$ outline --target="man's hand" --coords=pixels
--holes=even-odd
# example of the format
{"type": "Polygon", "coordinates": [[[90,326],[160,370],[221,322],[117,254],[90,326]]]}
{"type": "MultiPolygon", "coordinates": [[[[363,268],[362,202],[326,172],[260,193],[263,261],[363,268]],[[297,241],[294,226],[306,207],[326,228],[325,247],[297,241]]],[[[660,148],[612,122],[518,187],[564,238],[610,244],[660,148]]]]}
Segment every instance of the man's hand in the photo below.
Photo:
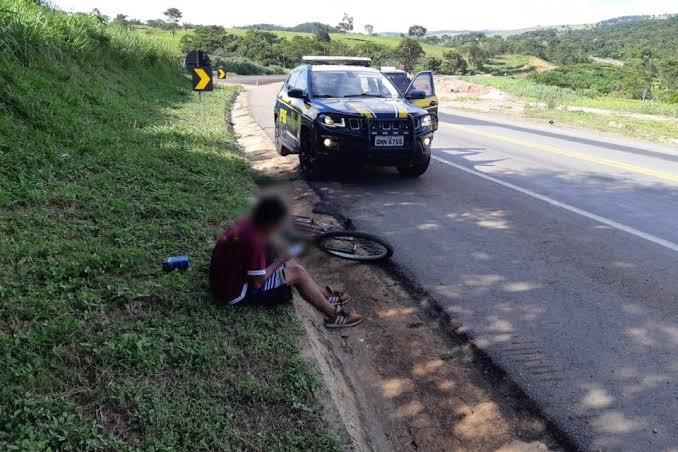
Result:
{"type": "Polygon", "coordinates": [[[282,249],[278,254],[277,258],[275,260],[279,265],[284,263],[291,259],[292,257],[289,253],[287,249],[282,249]]]}
{"type": "Polygon", "coordinates": [[[266,274],[260,276],[250,277],[250,280],[254,287],[257,288],[261,287],[265,282],[276,270],[278,268],[286,262],[292,258],[286,250],[281,250],[277,257],[275,259],[266,269],[266,274]]]}

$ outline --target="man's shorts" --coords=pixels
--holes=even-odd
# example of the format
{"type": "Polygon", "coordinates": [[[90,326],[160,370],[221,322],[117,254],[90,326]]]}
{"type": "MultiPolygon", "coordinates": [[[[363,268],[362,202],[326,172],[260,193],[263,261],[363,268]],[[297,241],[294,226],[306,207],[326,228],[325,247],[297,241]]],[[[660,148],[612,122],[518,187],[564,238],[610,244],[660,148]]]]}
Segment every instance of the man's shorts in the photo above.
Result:
{"type": "Polygon", "coordinates": [[[283,265],[275,270],[275,271],[259,289],[249,288],[245,297],[240,304],[253,305],[275,305],[287,303],[292,299],[292,289],[287,285],[283,265]]]}

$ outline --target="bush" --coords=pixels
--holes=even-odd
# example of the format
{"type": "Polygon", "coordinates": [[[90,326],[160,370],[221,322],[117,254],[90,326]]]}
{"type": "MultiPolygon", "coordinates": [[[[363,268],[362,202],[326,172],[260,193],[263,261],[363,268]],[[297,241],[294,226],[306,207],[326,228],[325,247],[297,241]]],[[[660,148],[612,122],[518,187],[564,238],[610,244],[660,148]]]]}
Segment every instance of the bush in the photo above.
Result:
{"type": "Polygon", "coordinates": [[[235,73],[241,75],[265,75],[282,74],[287,73],[285,69],[279,66],[265,66],[244,57],[215,57],[213,63],[217,66],[223,67],[226,72],[235,73]]]}
{"type": "Polygon", "coordinates": [[[457,74],[464,75],[467,71],[467,65],[466,61],[463,57],[460,52],[455,49],[443,52],[442,60],[439,68],[440,72],[444,74],[448,74],[452,75],[457,74]]]}
{"type": "Polygon", "coordinates": [[[3,0],[0,16],[0,60],[5,60],[4,67],[14,61],[27,66],[40,61],[60,62],[70,57],[81,62],[100,62],[126,68],[141,64],[146,65],[172,61],[172,55],[169,49],[152,40],[130,32],[124,28],[107,25],[105,19],[97,13],[67,15],[42,6],[37,2],[22,0],[3,0]]]}
{"type": "Polygon", "coordinates": [[[443,61],[439,58],[434,56],[427,56],[423,58],[423,59],[420,65],[420,70],[429,70],[435,72],[439,72],[443,61]]]}
{"type": "Polygon", "coordinates": [[[586,90],[589,95],[594,92],[606,94],[623,89],[622,81],[624,77],[624,70],[614,66],[610,66],[590,64],[575,64],[577,65],[564,66],[554,69],[554,70],[531,74],[530,79],[538,83],[553,86],[572,89],[576,91],[581,90],[586,90]]]}

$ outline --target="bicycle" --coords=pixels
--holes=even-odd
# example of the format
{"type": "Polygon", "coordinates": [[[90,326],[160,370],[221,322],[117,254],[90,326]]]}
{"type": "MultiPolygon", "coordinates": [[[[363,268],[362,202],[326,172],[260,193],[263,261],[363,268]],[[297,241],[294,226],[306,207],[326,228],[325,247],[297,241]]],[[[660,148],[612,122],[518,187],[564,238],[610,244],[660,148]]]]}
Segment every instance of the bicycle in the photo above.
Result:
{"type": "Polygon", "coordinates": [[[355,230],[350,220],[346,220],[341,227],[318,221],[312,218],[301,216],[292,216],[292,239],[300,240],[309,244],[309,242],[328,254],[345,259],[357,261],[377,261],[389,259],[393,255],[394,249],[387,241],[373,234],[355,230]]]}

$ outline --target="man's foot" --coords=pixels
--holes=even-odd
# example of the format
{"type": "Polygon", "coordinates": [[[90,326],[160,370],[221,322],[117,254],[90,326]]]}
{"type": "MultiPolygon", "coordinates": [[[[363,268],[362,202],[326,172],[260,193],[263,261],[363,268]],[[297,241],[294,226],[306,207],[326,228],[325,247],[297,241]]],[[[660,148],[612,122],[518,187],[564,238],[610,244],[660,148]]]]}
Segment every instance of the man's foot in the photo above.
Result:
{"type": "Polygon", "coordinates": [[[335,316],[332,318],[326,318],[324,322],[327,328],[336,328],[349,327],[357,325],[362,322],[363,318],[359,314],[345,311],[338,306],[337,305],[335,316]]]}
{"type": "Polygon", "coordinates": [[[332,290],[329,286],[326,286],[326,290],[329,295],[327,296],[328,301],[331,305],[336,306],[342,305],[350,301],[351,297],[347,294],[345,292],[332,290]]]}

